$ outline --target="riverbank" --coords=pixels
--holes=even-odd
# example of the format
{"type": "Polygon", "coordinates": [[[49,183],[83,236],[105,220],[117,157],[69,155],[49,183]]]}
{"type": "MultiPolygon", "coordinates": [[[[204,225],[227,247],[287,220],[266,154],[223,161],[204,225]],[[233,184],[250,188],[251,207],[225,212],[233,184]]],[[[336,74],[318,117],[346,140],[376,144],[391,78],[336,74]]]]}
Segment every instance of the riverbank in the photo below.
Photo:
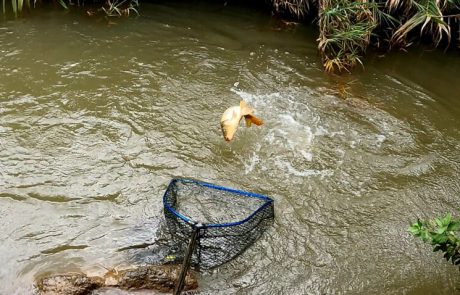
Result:
{"type": "Polygon", "coordinates": [[[403,1],[397,0],[356,0],[352,1],[344,0],[273,0],[273,6],[298,18],[312,18],[319,28],[318,49],[321,54],[325,70],[329,72],[340,72],[347,71],[362,63],[362,57],[369,46],[386,50],[405,49],[415,43],[422,41],[430,44],[434,47],[441,45],[445,47],[458,45],[460,36],[454,40],[459,31],[460,1],[434,0],[403,1]]]}
{"type": "MultiPolygon", "coordinates": [[[[325,71],[338,73],[350,71],[358,65],[363,65],[362,59],[369,46],[385,51],[394,50],[405,50],[415,43],[422,42],[430,44],[434,47],[454,47],[459,45],[460,35],[460,0],[423,0],[411,1],[389,0],[285,0],[253,1],[244,4],[240,1],[221,1],[223,5],[250,5],[258,7],[280,17],[287,17],[300,22],[311,22],[317,27],[319,36],[317,40],[317,45],[325,71]]],[[[81,1],[59,0],[57,2],[64,8],[78,7],[83,8],[83,12],[89,16],[101,14],[107,17],[120,17],[132,15],[139,15],[139,0],[94,0],[90,3],[86,3],[86,8],[81,1]]],[[[8,3],[3,0],[3,14],[10,10],[16,16],[24,14],[33,8],[29,0],[13,0],[8,3]]],[[[193,5],[199,5],[202,1],[194,1],[193,5]]]]}

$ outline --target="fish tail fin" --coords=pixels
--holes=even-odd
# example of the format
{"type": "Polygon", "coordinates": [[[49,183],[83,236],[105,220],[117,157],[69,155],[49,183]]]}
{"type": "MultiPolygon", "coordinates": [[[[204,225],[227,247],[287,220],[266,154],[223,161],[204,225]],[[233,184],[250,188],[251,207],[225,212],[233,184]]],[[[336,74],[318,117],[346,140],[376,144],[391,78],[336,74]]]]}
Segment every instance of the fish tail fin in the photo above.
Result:
{"type": "Polygon", "coordinates": [[[252,123],[258,126],[262,125],[264,123],[263,120],[253,115],[245,115],[245,119],[247,127],[250,127],[252,123]]]}
{"type": "Polygon", "coordinates": [[[247,103],[243,100],[241,100],[240,103],[240,108],[243,115],[249,115],[253,113],[253,109],[247,105],[247,103]]]}

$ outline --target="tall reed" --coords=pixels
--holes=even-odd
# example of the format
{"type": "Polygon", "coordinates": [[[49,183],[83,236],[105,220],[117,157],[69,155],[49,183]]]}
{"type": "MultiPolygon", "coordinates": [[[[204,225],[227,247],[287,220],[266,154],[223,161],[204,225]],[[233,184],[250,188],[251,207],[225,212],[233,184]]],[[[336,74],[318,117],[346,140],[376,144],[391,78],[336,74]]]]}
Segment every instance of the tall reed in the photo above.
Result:
{"type": "MultiPolygon", "coordinates": [[[[136,8],[139,5],[138,0],[92,0],[91,3],[97,7],[101,7],[97,10],[106,14],[104,15],[111,16],[117,16],[128,15],[131,13],[139,14],[136,8]]],[[[24,12],[24,8],[31,9],[31,0],[12,0],[9,3],[8,0],[2,0],[2,11],[5,17],[7,12],[11,9],[11,11],[16,18],[19,15],[24,12]]],[[[58,2],[63,9],[68,9],[70,5],[84,6],[85,2],[84,0],[81,2],[79,0],[75,3],[71,0],[49,0],[53,2],[58,2]]],[[[37,0],[34,0],[33,6],[37,5],[37,0]]]]}
{"type": "Polygon", "coordinates": [[[453,29],[459,34],[457,41],[460,45],[460,4],[460,0],[310,0],[272,0],[275,10],[283,10],[294,15],[299,18],[309,16],[315,19],[319,29],[318,47],[321,54],[325,70],[329,72],[347,71],[358,64],[362,64],[361,59],[369,45],[373,44],[379,46],[385,44],[389,48],[410,46],[417,39],[429,37],[436,48],[442,43],[450,44],[453,29]],[[319,15],[310,15],[311,11],[317,11],[319,15]]]}
{"type": "MultiPolygon", "coordinates": [[[[11,3],[11,8],[14,15],[17,16],[18,14],[19,13],[23,11],[24,5],[29,9],[31,8],[31,5],[30,0],[11,0],[10,5],[11,3]]],[[[7,10],[7,2],[6,0],[2,0],[2,11],[4,15],[6,14],[7,10]]]]}

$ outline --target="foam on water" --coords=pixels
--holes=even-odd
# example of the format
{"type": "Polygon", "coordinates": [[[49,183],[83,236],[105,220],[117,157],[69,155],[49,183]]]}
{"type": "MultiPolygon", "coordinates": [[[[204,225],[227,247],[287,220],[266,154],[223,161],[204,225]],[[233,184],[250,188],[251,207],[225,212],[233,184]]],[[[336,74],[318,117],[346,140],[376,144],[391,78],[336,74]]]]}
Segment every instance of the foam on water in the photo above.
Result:
{"type": "Polygon", "coordinates": [[[342,131],[334,132],[330,132],[324,127],[318,124],[320,121],[318,117],[310,111],[312,109],[305,104],[296,103],[297,108],[293,108],[291,102],[295,99],[288,95],[284,95],[279,92],[264,94],[255,94],[247,92],[237,88],[238,81],[231,90],[255,109],[255,113],[265,121],[265,126],[257,132],[264,132],[263,144],[256,147],[249,158],[243,161],[246,174],[252,171],[257,164],[263,169],[274,165],[283,171],[287,176],[290,175],[301,177],[309,177],[313,176],[328,177],[332,175],[332,170],[328,169],[317,169],[314,165],[316,137],[344,135],[342,131]],[[301,165],[301,169],[295,168],[291,162],[291,158],[303,159],[304,163],[301,165]],[[276,150],[276,157],[266,157],[267,152],[276,150]],[[267,160],[260,162],[261,157],[267,160]]]}

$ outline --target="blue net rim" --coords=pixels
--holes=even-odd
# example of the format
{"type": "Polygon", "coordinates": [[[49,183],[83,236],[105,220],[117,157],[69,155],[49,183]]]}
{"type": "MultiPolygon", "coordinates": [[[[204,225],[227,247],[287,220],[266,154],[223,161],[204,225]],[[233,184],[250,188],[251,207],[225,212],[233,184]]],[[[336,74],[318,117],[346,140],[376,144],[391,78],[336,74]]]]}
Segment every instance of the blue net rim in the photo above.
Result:
{"type": "Polygon", "coordinates": [[[193,183],[205,187],[212,189],[230,192],[248,197],[257,198],[265,201],[266,202],[262,205],[246,218],[240,221],[227,223],[213,224],[202,224],[202,228],[207,228],[211,227],[215,228],[224,227],[228,227],[240,225],[248,221],[255,215],[266,207],[272,205],[274,201],[270,198],[266,196],[260,194],[239,190],[234,189],[216,185],[192,179],[182,178],[173,178],[170,182],[163,196],[163,200],[164,208],[177,217],[188,223],[192,226],[196,226],[196,222],[178,212],[168,204],[167,199],[167,195],[169,191],[173,186],[176,182],[187,183],[193,183]]]}

